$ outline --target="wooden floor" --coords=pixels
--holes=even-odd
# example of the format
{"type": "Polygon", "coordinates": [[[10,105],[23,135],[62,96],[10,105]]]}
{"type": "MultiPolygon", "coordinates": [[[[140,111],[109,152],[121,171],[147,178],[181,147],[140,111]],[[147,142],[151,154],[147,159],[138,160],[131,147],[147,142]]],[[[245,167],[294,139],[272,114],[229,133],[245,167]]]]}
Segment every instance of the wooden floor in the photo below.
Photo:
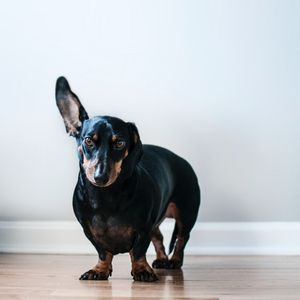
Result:
{"type": "Polygon", "coordinates": [[[79,299],[198,299],[254,300],[258,299],[279,300],[300,299],[300,257],[229,256],[189,256],[185,258],[185,263],[182,271],[173,271],[163,270],[157,271],[160,281],[153,283],[141,283],[132,281],[130,273],[130,261],[128,255],[122,255],[114,257],[113,276],[107,281],[78,281],[79,275],[94,265],[96,261],[96,256],[70,255],[26,255],[0,254],[0,299],[79,299]]]}

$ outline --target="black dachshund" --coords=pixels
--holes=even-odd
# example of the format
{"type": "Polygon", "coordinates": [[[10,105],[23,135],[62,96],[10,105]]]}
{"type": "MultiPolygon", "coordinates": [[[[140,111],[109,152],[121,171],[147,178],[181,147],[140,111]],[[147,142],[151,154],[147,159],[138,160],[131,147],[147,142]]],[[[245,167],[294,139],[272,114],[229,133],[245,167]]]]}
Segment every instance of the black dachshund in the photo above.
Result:
{"type": "Polygon", "coordinates": [[[169,150],[154,145],[142,145],[137,128],[133,123],[127,123],[118,118],[107,116],[101,116],[90,118],[76,95],[72,92],[68,83],[64,77],[59,77],[56,84],[56,102],[65,124],[67,132],[76,139],[80,168],[78,180],[73,197],[73,206],[75,214],[83,229],[85,234],[96,249],[99,255],[99,260],[95,267],[81,275],[80,280],[103,280],[108,279],[112,272],[112,262],[113,256],[119,253],[129,252],[131,257],[133,279],[139,281],[154,281],[158,278],[146,260],[146,252],[152,240],[158,257],[152,263],[153,268],[177,269],[182,266],[185,246],[189,238],[191,230],[196,220],[200,203],[200,191],[196,175],[189,163],[169,150]],[[176,222],[170,245],[170,253],[174,250],[172,257],[168,258],[163,243],[163,237],[159,229],[159,225],[166,217],[174,218],[176,222]]]}

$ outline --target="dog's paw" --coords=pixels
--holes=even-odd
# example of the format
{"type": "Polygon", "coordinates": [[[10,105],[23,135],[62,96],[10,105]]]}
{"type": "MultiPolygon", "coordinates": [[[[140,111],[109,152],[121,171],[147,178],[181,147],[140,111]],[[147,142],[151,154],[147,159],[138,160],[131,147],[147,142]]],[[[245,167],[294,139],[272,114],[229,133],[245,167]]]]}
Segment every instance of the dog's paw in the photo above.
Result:
{"type": "Polygon", "coordinates": [[[91,269],[80,276],[79,280],[107,280],[111,273],[105,272],[101,272],[91,269]]]}
{"type": "Polygon", "coordinates": [[[169,263],[168,259],[157,259],[152,262],[152,267],[158,269],[167,269],[168,267],[168,261],[169,263]]]}
{"type": "Polygon", "coordinates": [[[180,269],[182,266],[182,261],[177,259],[172,259],[168,260],[166,267],[168,269],[180,269]]]}
{"type": "Polygon", "coordinates": [[[136,281],[149,282],[153,282],[158,280],[158,278],[154,272],[152,270],[151,272],[147,270],[143,269],[135,271],[133,271],[131,272],[131,276],[132,274],[134,280],[136,281]]]}

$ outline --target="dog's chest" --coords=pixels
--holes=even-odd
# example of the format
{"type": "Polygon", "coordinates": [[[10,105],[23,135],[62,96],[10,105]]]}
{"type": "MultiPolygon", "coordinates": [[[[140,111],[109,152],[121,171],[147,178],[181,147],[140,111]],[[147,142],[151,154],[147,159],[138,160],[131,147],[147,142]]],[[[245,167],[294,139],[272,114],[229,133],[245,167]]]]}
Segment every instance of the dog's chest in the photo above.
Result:
{"type": "Polygon", "coordinates": [[[135,231],[133,227],[127,224],[116,217],[103,218],[99,215],[94,215],[91,219],[89,226],[90,231],[95,242],[101,247],[113,254],[128,252],[132,248],[135,236],[135,231]]]}

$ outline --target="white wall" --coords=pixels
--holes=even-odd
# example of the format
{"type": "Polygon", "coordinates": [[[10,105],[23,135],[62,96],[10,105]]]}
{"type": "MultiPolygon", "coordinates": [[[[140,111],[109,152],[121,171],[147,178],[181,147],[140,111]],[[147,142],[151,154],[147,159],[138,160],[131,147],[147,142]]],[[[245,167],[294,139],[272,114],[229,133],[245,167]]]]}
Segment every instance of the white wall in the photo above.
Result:
{"type": "Polygon", "coordinates": [[[65,75],[85,106],[90,115],[105,114],[115,115],[137,124],[143,141],[168,147],[189,160],[197,172],[202,190],[203,201],[199,219],[205,221],[298,221],[300,217],[300,158],[299,119],[300,111],[300,1],[294,1],[110,1],[40,1],[29,0],[25,1],[2,1],[0,12],[0,76],[1,94],[0,125],[0,220],[73,220],[71,200],[78,169],[74,141],[65,134],[63,124],[55,105],[54,94],[55,79],[60,75],[65,75]]]}

